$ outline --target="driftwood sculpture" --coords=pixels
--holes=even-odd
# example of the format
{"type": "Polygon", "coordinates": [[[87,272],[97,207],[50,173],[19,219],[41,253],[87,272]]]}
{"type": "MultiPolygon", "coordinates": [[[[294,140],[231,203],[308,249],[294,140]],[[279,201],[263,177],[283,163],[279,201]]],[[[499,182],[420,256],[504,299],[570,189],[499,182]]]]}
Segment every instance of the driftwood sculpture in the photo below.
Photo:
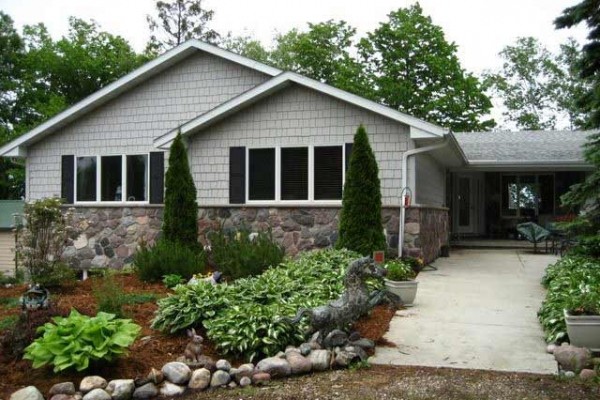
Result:
{"type": "Polygon", "coordinates": [[[319,341],[324,340],[330,332],[337,329],[346,330],[362,316],[367,313],[387,295],[387,291],[370,291],[365,283],[369,277],[382,278],[385,274],[385,269],[375,264],[372,258],[364,257],[353,261],[349,266],[345,278],[345,285],[346,289],[339,298],[326,305],[317,307],[312,309],[304,308],[299,309],[295,317],[281,319],[295,325],[305,316],[309,317],[312,331],[319,332],[319,341]]]}

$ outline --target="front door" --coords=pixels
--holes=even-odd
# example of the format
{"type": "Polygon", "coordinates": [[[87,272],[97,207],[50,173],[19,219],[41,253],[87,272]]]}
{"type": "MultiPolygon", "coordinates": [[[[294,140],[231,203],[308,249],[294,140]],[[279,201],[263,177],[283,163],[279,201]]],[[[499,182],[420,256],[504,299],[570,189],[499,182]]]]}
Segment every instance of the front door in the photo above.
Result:
{"type": "Polygon", "coordinates": [[[476,193],[475,180],[473,175],[462,175],[458,174],[456,179],[455,194],[455,210],[454,214],[456,231],[459,234],[471,234],[476,233],[476,193]]]}

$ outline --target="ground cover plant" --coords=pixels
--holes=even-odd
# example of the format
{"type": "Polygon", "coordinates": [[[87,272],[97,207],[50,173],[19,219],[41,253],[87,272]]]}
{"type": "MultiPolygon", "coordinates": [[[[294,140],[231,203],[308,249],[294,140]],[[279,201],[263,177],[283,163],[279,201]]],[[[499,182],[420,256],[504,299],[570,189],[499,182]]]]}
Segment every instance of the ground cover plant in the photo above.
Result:
{"type": "Polygon", "coordinates": [[[135,254],[133,263],[138,274],[141,280],[148,282],[159,282],[163,280],[166,275],[171,275],[175,274],[186,280],[191,278],[195,274],[200,273],[204,273],[206,269],[206,258],[205,253],[198,248],[194,249],[180,243],[161,240],[151,247],[143,245],[135,254]]]}
{"type": "Polygon", "coordinates": [[[544,329],[547,342],[562,342],[568,340],[563,310],[567,309],[574,314],[600,315],[600,261],[589,258],[578,256],[566,256],[548,267],[541,283],[547,288],[546,297],[538,313],[538,317],[544,329]]]}
{"type": "Polygon", "coordinates": [[[253,359],[262,355],[273,355],[287,345],[302,342],[305,338],[306,323],[302,323],[297,326],[291,326],[285,322],[279,321],[280,317],[294,315],[299,307],[313,307],[324,304],[340,295],[344,289],[343,278],[347,265],[360,255],[347,250],[326,250],[302,254],[298,259],[287,261],[277,267],[270,268],[259,276],[239,279],[229,284],[212,285],[203,281],[195,285],[179,285],[174,290],[174,294],[158,301],[159,308],[153,323],[153,327],[167,332],[176,332],[192,326],[203,327],[208,337],[222,353],[253,359]]]}

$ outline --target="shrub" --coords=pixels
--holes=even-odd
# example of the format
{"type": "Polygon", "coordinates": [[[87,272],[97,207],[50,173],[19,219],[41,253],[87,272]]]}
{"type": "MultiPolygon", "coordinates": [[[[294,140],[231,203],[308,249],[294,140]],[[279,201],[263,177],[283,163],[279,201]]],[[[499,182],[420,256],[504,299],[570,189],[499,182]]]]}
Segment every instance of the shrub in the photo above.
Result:
{"type": "Polygon", "coordinates": [[[176,242],[158,241],[155,246],[151,247],[142,246],[140,250],[136,252],[133,262],[137,273],[140,279],[144,281],[155,282],[160,282],[165,275],[174,274],[179,275],[185,279],[190,279],[195,273],[204,273],[206,266],[206,258],[204,252],[198,249],[192,249],[186,246],[176,242]]]}
{"type": "Polygon", "coordinates": [[[400,260],[391,260],[385,264],[385,268],[387,272],[386,278],[393,281],[407,281],[415,278],[416,275],[412,265],[407,262],[400,260]]]}
{"type": "Polygon", "coordinates": [[[180,275],[176,274],[168,274],[163,277],[162,281],[164,285],[168,288],[173,288],[178,285],[184,283],[184,280],[180,275]]]}
{"type": "Polygon", "coordinates": [[[18,269],[15,274],[14,276],[6,275],[1,271],[0,272],[0,285],[5,286],[3,285],[12,284],[10,285],[21,284],[24,280],[24,274],[22,269],[18,269]]]}
{"type": "Polygon", "coordinates": [[[114,314],[119,317],[123,317],[123,312],[122,308],[125,303],[125,296],[123,284],[119,281],[115,279],[114,274],[115,273],[107,272],[103,278],[95,279],[92,291],[97,303],[97,308],[99,312],[114,314]]]}
{"type": "Polygon", "coordinates": [[[376,250],[386,250],[386,244],[381,217],[381,193],[377,162],[370,146],[366,129],[361,125],[354,136],[354,144],[344,187],[339,229],[339,237],[336,244],[336,248],[346,248],[357,252],[363,255],[369,255],[376,250]]]}
{"type": "Polygon", "coordinates": [[[270,231],[251,234],[249,230],[243,229],[236,231],[226,231],[222,228],[217,231],[212,232],[208,235],[211,246],[211,257],[217,268],[227,276],[233,279],[260,274],[270,266],[278,266],[283,260],[285,252],[282,246],[273,241],[270,231]]]}
{"type": "Polygon", "coordinates": [[[295,327],[278,320],[282,317],[294,315],[299,308],[318,306],[338,297],[344,289],[343,279],[347,265],[360,255],[346,250],[326,250],[304,254],[295,260],[289,260],[277,267],[271,268],[258,276],[238,279],[234,283],[213,285],[204,281],[194,285],[181,285],[176,287],[173,294],[158,301],[159,308],[152,325],[153,328],[171,332],[175,332],[195,325],[203,325],[208,336],[223,353],[252,358],[261,355],[273,355],[288,344],[299,343],[304,339],[304,332],[307,326],[305,321],[295,327]]]}
{"type": "Polygon", "coordinates": [[[568,256],[549,266],[542,281],[547,290],[546,296],[538,313],[538,317],[543,327],[548,342],[558,342],[567,340],[566,327],[563,311],[565,309],[581,314],[600,314],[600,263],[589,258],[568,256]]]}
{"type": "Polygon", "coordinates": [[[53,323],[47,323],[37,330],[43,335],[26,348],[24,358],[32,361],[34,369],[49,364],[54,366],[54,373],[70,368],[74,368],[78,371],[83,371],[89,367],[90,362],[102,360],[110,362],[127,351],[126,350],[134,341],[142,328],[126,319],[117,319],[115,315],[101,312],[94,317],[81,315],[73,309],[68,317],[53,317],[53,323]]]}
{"type": "Polygon", "coordinates": [[[586,236],[580,239],[578,244],[570,250],[569,254],[572,255],[584,256],[593,258],[600,259],[600,234],[590,236],[586,236]]]}
{"type": "Polygon", "coordinates": [[[47,286],[60,286],[65,281],[73,280],[75,275],[61,259],[63,251],[68,239],[76,235],[72,222],[72,209],[63,214],[61,210],[61,200],[56,198],[47,198],[27,203],[24,208],[24,227],[20,233],[16,250],[20,264],[26,268],[32,281],[47,286]]]}
{"type": "Polygon", "coordinates": [[[196,201],[197,191],[190,170],[186,150],[180,134],[178,134],[173,143],[170,149],[169,164],[165,180],[165,201],[163,231],[164,239],[169,242],[175,242],[194,249],[199,246],[198,241],[198,229],[197,225],[198,215],[198,206],[196,201]]]}

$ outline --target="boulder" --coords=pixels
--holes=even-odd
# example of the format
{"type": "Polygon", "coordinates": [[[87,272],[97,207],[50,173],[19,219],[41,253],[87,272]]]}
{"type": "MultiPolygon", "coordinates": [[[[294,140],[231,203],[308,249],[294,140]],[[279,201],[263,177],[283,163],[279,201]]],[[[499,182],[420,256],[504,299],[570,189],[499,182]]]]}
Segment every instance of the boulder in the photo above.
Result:
{"type": "Polygon", "coordinates": [[[343,349],[346,351],[355,354],[360,360],[361,361],[365,361],[369,358],[366,352],[362,347],[356,346],[347,346],[343,349]]]}
{"type": "Polygon", "coordinates": [[[150,399],[158,395],[159,391],[157,387],[153,382],[149,382],[135,389],[133,395],[133,399],[138,400],[145,400],[150,399]]]}
{"type": "Polygon", "coordinates": [[[34,386],[29,386],[15,392],[10,396],[10,400],[44,400],[44,397],[40,391],[34,386]]]}
{"type": "Polygon", "coordinates": [[[241,365],[237,368],[230,370],[230,375],[234,378],[236,382],[240,383],[241,379],[244,377],[251,377],[254,371],[254,364],[250,363],[246,363],[248,364],[243,364],[241,365]]]}
{"type": "Polygon", "coordinates": [[[135,385],[133,379],[117,379],[109,382],[106,388],[106,392],[110,394],[113,400],[127,400],[131,398],[135,389],[135,385]]]}
{"type": "Polygon", "coordinates": [[[216,362],[216,369],[228,372],[232,369],[230,362],[224,359],[221,359],[216,362]]]}
{"type": "Polygon", "coordinates": [[[229,374],[226,371],[218,370],[213,373],[210,383],[210,387],[218,387],[226,385],[230,382],[231,378],[229,374]]]}
{"type": "Polygon", "coordinates": [[[148,382],[151,382],[155,384],[161,384],[164,379],[164,375],[161,371],[154,368],[153,367],[149,373],[148,372],[147,378],[148,382]]]}
{"type": "Polygon", "coordinates": [[[52,386],[49,392],[50,396],[53,396],[58,394],[69,395],[73,395],[76,393],[76,389],[74,383],[72,382],[61,382],[63,383],[58,383],[52,386]]]}
{"type": "Polygon", "coordinates": [[[191,378],[188,384],[188,388],[196,390],[201,390],[206,388],[210,385],[211,379],[211,373],[207,368],[202,368],[193,371],[191,378]]]}
{"type": "Polygon", "coordinates": [[[312,350],[312,348],[310,344],[308,343],[302,343],[299,348],[300,352],[303,356],[307,356],[312,350]]]}
{"type": "Polygon", "coordinates": [[[349,366],[352,362],[360,360],[360,359],[356,353],[344,350],[339,350],[341,351],[336,352],[335,359],[335,363],[337,366],[345,368],[349,366]]]}
{"type": "Polygon", "coordinates": [[[264,384],[270,381],[271,377],[269,373],[263,372],[256,372],[252,377],[252,382],[259,385],[264,384]]]}
{"type": "Polygon", "coordinates": [[[375,346],[375,342],[369,339],[363,338],[361,338],[361,339],[353,341],[350,342],[350,345],[361,348],[364,350],[370,350],[374,348],[375,346]]]}
{"type": "Polygon", "coordinates": [[[340,346],[345,346],[348,342],[348,337],[347,333],[339,329],[335,329],[328,334],[324,340],[324,344],[326,348],[332,348],[340,346]]]}
{"type": "Polygon", "coordinates": [[[290,366],[291,370],[291,374],[301,374],[310,372],[312,369],[312,364],[310,360],[305,357],[301,355],[299,351],[288,351],[286,359],[290,366]]]}
{"type": "Polygon", "coordinates": [[[82,379],[80,383],[79,389],[82,393],[86,393],[95,389],[104,389],[107,385],[107,381],[103,378],[99,376],[89,376],[82,379]]]}
{"type": "Polygon", "coordinates": [[[50,400],[81,400],[82,398],[75,395],[60,394],[56,394],[51,397],[50,396],[50,400]]]}
{"type": "Polygon", "coordinates": [[[185,364],[181,362],[169,362],[162,367],[162,372],[165,378],[172,383],[177,384],[186,384],[189,380],[191,376],[191,369],[185,364]]]}
{"type": "Polygon", "coordinates": [[[332,356],[331,351],[327,350],[313,350],[308,357],[311,362],[313,371],[324,371],[329,369],[331,364],[331,360],[332,356]]]}
{"type": "Polygon", "coordinates": [[[198,357],[198,359],[196,363],[196,368],[203,368],[207,369],[212,372],[214,372],[217,368],[216,369],[216,364],[212,358],[211,357],[202,355],[203,356],[198,357]]]}
{"type": "Polygon", "coordinates": [[[160,395],[167,397],[179,396],[183,394],[184,393],[186,388],[170,382],[166,381],[160,386],[159,391],[160,395]]]}
{"type": "Polygon", "coordinates": [[[583,380],[593,380],[597,375],[595,370],[591,369],[584,369],[580,372],[579,377],[583,380]]]}
{"type": "Polygon", "coordinates": [[[592,355],[589,349],[564,344],[554,349],[554,357],[562,369],[566,371],[571,371],[577,374],[578,373],[591,363],[592,355]]]}
{"type": "Polygon", "coordinates": [[[291,373],[291,367],[289,363],[285,358],[281,358],[277,356],[263,359],[257,364],[255,370],[258,372],[264,372],[269,374],[272,378],[279,377],[288,377],[291,373]]]}
{"type": "Polygon", "coordinates": [[[251,385],[252,382],[250,377],[246,376],[245,376],[240,379],[239,384],[241,387],[245,387],[251,385]]]}
{"type": "Polygon", "coordinates": [[[87,394],[83,396],[83,400],[111,400],[111,396],[104,390],[99,388],[95,388],[87,393],[87,394]]]}

